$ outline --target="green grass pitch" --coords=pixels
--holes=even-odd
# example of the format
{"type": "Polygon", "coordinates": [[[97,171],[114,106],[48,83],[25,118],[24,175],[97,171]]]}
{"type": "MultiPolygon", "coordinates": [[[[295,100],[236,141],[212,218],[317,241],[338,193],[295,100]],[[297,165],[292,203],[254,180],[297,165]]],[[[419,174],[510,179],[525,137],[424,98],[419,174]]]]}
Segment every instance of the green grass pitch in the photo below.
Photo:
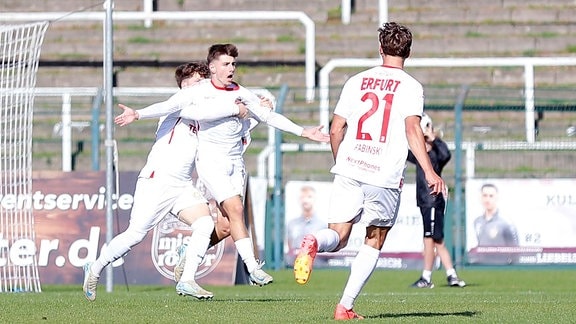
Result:
{"type": "MultiPolygon", "coordinates": [[[[295,283],[290,270],[270,271],[276,280],[271,285],[260,287],[244,285],[227,287],[217,286],[205,286],[216,294],[213,300],[203,301],[177,295],[173,286],[135,286],[115,285],[113,293],[107,293],[104,284],[99,285],[96,302],[85,301],[80,285],[71,286],[43,285],[43,293],[0,293],[0,323],[323,323],[332,321],[334,308],[338,302],[348,274],[348,270],[330,270],[318,269],[313,272],[310,282],[302,286],[295,283]]],[[[507,269],[465,269],[458,272],[468,285],[464,288],[447,287],[443,270],[435,271],[433,275],[434,289],[419,289],[408,287],[419,277],[420,271],[376,270],[356,301],[355,310],[366,318],[364,322],[414,323],[576,323],[576,268],[507,269]]]]}

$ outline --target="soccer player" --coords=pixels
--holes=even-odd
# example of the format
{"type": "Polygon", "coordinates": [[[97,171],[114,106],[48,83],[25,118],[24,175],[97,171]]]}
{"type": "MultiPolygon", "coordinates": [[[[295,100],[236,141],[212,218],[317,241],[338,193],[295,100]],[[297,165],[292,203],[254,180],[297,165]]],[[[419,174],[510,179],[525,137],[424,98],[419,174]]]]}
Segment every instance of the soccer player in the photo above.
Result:
{"type": "MultiPolygon", "coordinates": [[[[423,261],[424,265],[421,277],[411,287],[420,288],[433,288],[434,285],[431,280],[432,271],[436,254],[439,258],[446,271],[447,281],[449,286],[458,287],[463,287],[466,285],[464,281],[459,279],[452,262],[450,254],[444,243],[444,216],[446,205],[446,198],[442,195],[431,195],[429,191],[424,172],[413,154],[410,150],[408,156],[408,161],[416,165],[416,196],[417,204],[420,209],[423,223],[424,246],[423,261]]],[[[431,119],[428,115],[424,113],[420,123],[423,131],[427,152],[435,172],[440,176],[443,169],[452,156],[447,145],[436,133],[431,119]]]]}
{"type": "MultiPolygon", "coordinates": [[[[197,270],[202,261],[203,255],[188,252],[188,243],[185,243],[177,248],[179,259],[174,269],[174,280],[177,282],[184,280],[194,279],[197,270]]],[[[211,236],[211,241],[208,248],[217,244],[224,239],[230,236],[230,224],[227,218],[223,217],[219,209],[216,209],[216,224],[211,236]]],[[[254,117],[249,117],[241,120],[243,124],[243,135],[242,137],[243,151],[244,153],[251,141],[250,136],[250,132],[259,122],[254,117]]],[[[205,185],[201,180],[197,179],[196,183],[196,187],[203,193],[205,198],[211,202],[214,198],[210,192],[206,189],[205,185]]],[[[177,79],[189,80],[193,77],[192,70],[188,69],[181,70],[177,69],[176,74],[177,79]]],[[[260,105],[273,111],[274,105],[272,99],[259,95],[260,101],[260,105]]],[[[205,66],[208,78],[210,74],[206,63],[205,66]]],[[[192,239],[191,242],[192,245],[197,245],[192,239]]],[[[182,219],[181,220],[186,223],[186,220],[182,219]]],[[[192,247],[192,251],[196,250],[192,247]]]]}
{"type": "MultiPolygon", "coordinates": [[[[89,262],[84,265],[84,275],[83,288],[86,299],[95,301],[98,280],[103,269],[111,263],[128,253],[132,247],[141,242],[149,231],[170,213],[190,224],[197,254],[203,256],[209,243],[214,224],[206,199],[193,185],[192,172],[197,151],[197,126],[195,120],[169,115],[158,125],[157,138],[150,151],[145,165],[138,176],[128,228],[110,241],[95,262],[89,262]]],[[[193,295],[198,298],[212,298],[212,293],[203,289],[193,279],[179,282],[176,289],[179,294],[193,295]]],[[[231,102],[227,109],[215,110],[207,117],[216,118],[232,115],[246,115],[245,106],[231,102]]],[[[202,63],[191,66],[195,69],[194,78],[198,81],[207,76],[202,63]]],[[[193,87],[185,87],[172,97],[181,97],[183,92],[193,87]]],[[[124,122],[125,117],[117,116],[116,123],[124,122]]]]}
{"type": "Polygon", "coordinates": [[[211,74],[210,80],[203,80],[183,94],[177,94],[166,101],[135,111],[124,106],[125,110],[119,125],[141,118],[156,118],[180,110],[181,117],[199,121],[198,142],[198,154],[196,160],[196,167],[199,178],[216,200],[223,215],[229,222],[231,235],[239,254],[246,266],[252,282],[257,285],[265,285],[273,281],[272,277],[261,269],[262,264],[255,259],[253,245],[243,218],[244,209],[243,202],[244,186],[246,173],[242,155],[244,147],[242,140],[245,130],[242,120],[237,117],[227,117],[216,119],[210,119],[211,115],[210,111],[219,111],[235,102],[247,106],[251,116],[276,128],[319,142],[329,142],[329,135],[321,132],[322,126],[304,128],[295,124],[285,117],[261,106],[259,97],[233,80],[238,52],[234,44],[215,44],[210,47],[207,59],[211,74]]]}
{"type": "Polygon", "coordinates": [[[423,89],[421,84],[403,70],[405,60],[410,56],[412,35],[408,28],[395,22],[386,22],[379,29],[379,52],[382,58],[382,64],[354,75],[345,83],[335,108],[330,130],[330,141],[335,164],[331,169],[334,176],[328,216],[328,228],[305,236],[294,264],[295,279],[300,285],[308,282],[317,252],[335,252],[346,246],[354,223],[366,228],[365,240],[352,263],[349,277],[334,314],[335,320],[362,319],[353,309],[354,302],[376,267],[380,252],[389,231],[396,221],[408,151],[408,146],[422,167],[431,194],[436,195],[445,193],[445,183],[435,172],[427,154],[420,121],[423,110],[423,89]]]}

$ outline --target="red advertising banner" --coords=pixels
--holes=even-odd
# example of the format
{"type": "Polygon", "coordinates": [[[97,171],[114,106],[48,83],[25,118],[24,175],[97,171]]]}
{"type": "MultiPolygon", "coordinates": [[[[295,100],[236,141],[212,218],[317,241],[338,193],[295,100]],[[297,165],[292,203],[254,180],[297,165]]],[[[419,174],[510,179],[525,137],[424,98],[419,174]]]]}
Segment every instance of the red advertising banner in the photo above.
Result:
{"type": "MultiPolygon", "coordinates": [[[[1,242],[0,246],[10,249],[28,243],[35,245],[40,277],[42,284],[81,284],[83,277],[82,267],[86,262],[95,260],[106,241],[106,185],[105,172],[67,172],[41,171],[33,173],[33,190],[31,196],[21,197],[0,196],[0,207],[5,209],[12,208],[33,208],[35,235],[35,242],[1,242]]],[[[173,269],[177,261],[176,247],[189,238],[190,232],[188,227],[169,214],[157,227],[146,236],[145,240],[133,248],[125,257],[118,260],[113,264],[114,284],[173,284],[173,269]]],[[[199,284],[232,285],[237,281],[237,252],[230,238],[209,250],[197,274],[199,284]]],[[[127,228],[133,201],[133,194],[138,172],[122,172],[119,176],[119,193],[113,195],[113,230],[114,236],[127,228]]]]}

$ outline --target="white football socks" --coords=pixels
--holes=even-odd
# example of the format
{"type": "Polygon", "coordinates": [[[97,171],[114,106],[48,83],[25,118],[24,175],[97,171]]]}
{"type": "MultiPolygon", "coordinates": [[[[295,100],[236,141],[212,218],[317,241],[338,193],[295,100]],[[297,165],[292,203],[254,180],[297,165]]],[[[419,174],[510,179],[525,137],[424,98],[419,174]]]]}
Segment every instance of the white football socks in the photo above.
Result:
{"type": "Polygon", "coordinates": [[[237,250],[242,259],[246,266],[249,273],[251,273],[257,268],[258,264],[255,258],[254,252],[254,248],[251,240],[248,236],[248,238],[243,238],[238,240],[234,242],[237,250]]]}
{"type": "Polygon", "coordinates": [[[318,252],[333,252],[339,244],[340,239],[338,233],[331,229],[328,228],[317,231],[314,235],[317,240],[318,244],[318,252]]]}
{"type": "Polygon", "coordinates": [[[355,301],[361,290],[370,277],[376,267],[380,251],[367,245],[362,245],[352,263],[349,277],[342,296],[340,302],[346,309],[352,309],[355,301]]]}
{"type": "Polygon", "coordinates": [[[193,281],[199,266],[203,259],[210,243],[210,237],[214,227],[214,221],[211,215],[199,217],[191,226],[192,232],[186,251],[186,261],[180,281],[193,281]]]}
{"type": "Polygon", "coordinates": [[[119,234],[112,239],[102,250],[99,257],[97,259],[92,265],[90,271],[98,278],[103,269],[110,264],[128,253],[134,245],[140,243],[145,236],[146,233],[142,234],[136,232],[129,227],[127,230],[119,234]]]}
{"type": "Polygon", "coordinates": [[[426,281],[430,283],[431,281],[431,279],[432,271],[428,270],[423,270],[422,274],[422,278],[426,280],[426,281]]]}

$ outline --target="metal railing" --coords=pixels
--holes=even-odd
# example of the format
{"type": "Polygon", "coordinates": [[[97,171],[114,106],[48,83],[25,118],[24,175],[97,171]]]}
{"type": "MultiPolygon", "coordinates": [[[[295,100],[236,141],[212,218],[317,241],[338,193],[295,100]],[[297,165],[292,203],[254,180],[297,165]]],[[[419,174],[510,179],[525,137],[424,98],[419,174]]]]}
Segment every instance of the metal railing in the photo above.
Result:
{"type": "MultiPolygon", "coordinates": [[[[307,90],[306,95],[307,100],[310,101],[314,100],[316,82],[315,78],[316,66],[315,33],[315,24],[313,20],[303,12],[295,11],[192,11],[180,12],[162,11],[152,12],[116,11],[113,15],[113,21],[140,21],[163,20],[175,21],[179,20],[190,21],[206,20],[211,21],[268,20],[291,20],[300,22],[305,28],[305,77],[307,90]]],[[[0,12],[0,22],[35,21],[53,21],[57,20],[66,21],[100,21],[104,22],[105,16],[105,12],[75,12],[71,13],[63,12],[0,12]]]]}
{"type": "MultiPolygon", "coordinates": [[[[501,57],[499,58],[411,58],[406,61],[405,66],[410,67],[436,67],[440,68],[465,67],[489,67],[518,66],[524,68],[524,93],[526,140],[529,143],[534,143],[536,138],[534,125],[535,113],[535,100],[534,93],[535,89],[534,74],[534,66],[576,66],[576,57],[519,57],[511,58],[501,57]]],[[[319,72],[320,109],[321,124],[327,127],[329,123],[330,92],[330,73],[337,68],[346,67],[369,67],[381,64],[381,59],[368,59],[343,58],[330,60],[319,72]]]]}
{"type": "MultiPolygon", "coordinates": [[[[36,102],[41,104],[48,96],[56,99],[51,103],[52,107],[58,106],[61,108],[52,108],[50,114],[61,114],[60,128],[62,132],[62,150],[63,170],[67,171],[71,163],[72,147],[71,130],[80,127],[86,128],[90,126],[92,131],[91,140],[93,146],[99,145],[99,140],[101,125],[99,125],[99,113],[94,111],[98,109],[98,105],[102,100],[102,94],[100,89],[95,87],[74,88],[69,87],[65,88],[37,88],[35,92],[36,102]],[[74,111],[79,113],[79,109],[72,109],[71,100],[76,97],[89,97],[82,102],[92,102],[92,120],[74,120],[71,115],[74,111]]],[[[576,151],[576,142],[570,138],[565,139],[546,139],[531,143],[527,141],[515,141],[511,139],[497,142],[489,139],[470,139],[462,141],[461,150],[466,153],[463,158],[465,167],[465,178],[474,178],[476,174],[476,151],[544,151],[549,150],[576,151]]],[[[119,87],[114,89],[113,98],[126,98],[130,97],[148,103],[159,100],[158,98],[166,98],[178,90],[174,87],[119,87]]],[[[272,162],[275,152],[274,131],[268,129],[267,145],[259,152],[257,160],[257,177],[268,178],[268,182],[271,186],[274,182],[274,166],[272,162]]],[[[280,150],[284,152],[329,152],[330,147],[324,144],[304,143],[282,143],[280,150]]],[[[93,161],[98,160],[97,154],[98,149],[92,149],[93,161]]],[[[454,141],[447,141],[451,150],[457,149],[454,141]]],[[[86,103],[81,115],[86,115],[90,105],[86,103]]],[[[284,111],[289,113],[290,107],[285,107],[284,111]]],[[[313,120],[312,125],[317,123],[313,120]]]]}

